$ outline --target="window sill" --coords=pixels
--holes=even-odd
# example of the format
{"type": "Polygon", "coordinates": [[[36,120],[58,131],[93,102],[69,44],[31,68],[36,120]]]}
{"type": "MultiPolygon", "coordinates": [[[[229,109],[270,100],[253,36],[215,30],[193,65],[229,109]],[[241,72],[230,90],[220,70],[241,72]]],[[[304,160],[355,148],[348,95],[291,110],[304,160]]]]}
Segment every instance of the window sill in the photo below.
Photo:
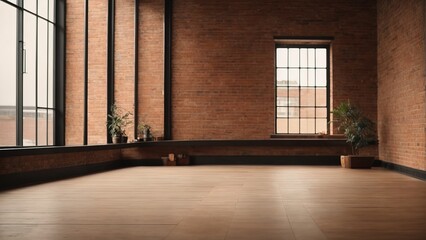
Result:
{"type": "Polygon", "coordinates": [[[271,134],[270,138],[287,139],[316,139],[320,138],[327,139],[335,139],[344,140],[345,138],[343,134],[336,134],[332,135],[326,134],[271,134]]]}

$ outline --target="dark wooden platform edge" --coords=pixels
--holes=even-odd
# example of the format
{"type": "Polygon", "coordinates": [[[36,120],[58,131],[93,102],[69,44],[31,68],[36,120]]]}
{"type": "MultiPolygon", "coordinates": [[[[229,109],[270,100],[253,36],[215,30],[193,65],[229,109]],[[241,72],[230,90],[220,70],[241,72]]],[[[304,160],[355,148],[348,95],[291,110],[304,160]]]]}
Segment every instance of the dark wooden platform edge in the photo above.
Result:
{"type": "MultiPolygon", "coordinates": [[[[190,165],[340,165],[340,156],[253,156],[239,155],[237,156],[190,156],[190,165]]],[[[162,166],[162,159],[152,159],[148,160],[144,159],[142,160],[124,160],[124,166],[162,166]]]]}
{"type": "Polygon", "coordinates": [[[123,164],[119,161],[113,161],[101,163],[84,165],[68,167],[35,171],[20,173],[16,173],[0,175],[0,190],[5,190],[15,188],[22,187],[39,184],[76,177],[118,169],[123,167],[123,164]]]}

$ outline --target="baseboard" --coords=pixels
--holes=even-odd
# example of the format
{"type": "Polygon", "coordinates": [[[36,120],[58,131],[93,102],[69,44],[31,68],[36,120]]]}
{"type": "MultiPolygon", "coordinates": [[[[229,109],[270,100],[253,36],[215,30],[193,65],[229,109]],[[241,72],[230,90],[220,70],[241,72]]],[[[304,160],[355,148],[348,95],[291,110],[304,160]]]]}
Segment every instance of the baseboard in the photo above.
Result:
{"type": "Polygon", "coordinates": [[[99,172],[107,171],[123,167],[121,161],[112,161],[110,162],[84,165],[53,169],[49,169],[29,172],[17,173],[10,174],[0,175],[0,190],[4,190],[21,187],[43,183],[70,178],[91,174],[99,172]]]}
{"type": "Polygon", "coordinates": [[[394,163],[388,162],[381,160],[381,167],[391,170],[416,178],[423,180],[426,180],[426,171],[421,170],[408,167],[400,165],[394,163]]]}

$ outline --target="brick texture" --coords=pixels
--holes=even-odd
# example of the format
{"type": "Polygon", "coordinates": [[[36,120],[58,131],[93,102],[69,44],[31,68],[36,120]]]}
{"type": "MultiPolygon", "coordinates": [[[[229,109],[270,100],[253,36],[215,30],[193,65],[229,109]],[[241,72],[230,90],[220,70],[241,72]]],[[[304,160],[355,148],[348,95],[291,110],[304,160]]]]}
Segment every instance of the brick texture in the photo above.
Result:
{"type": "MultiPolygon", "coordinates": [[[[115,28],[115,70],[114,68],[115,74],[114,79],[115,83],[114,90],[114,94],[116,105],[126,111],[134,112],[134,5],[133,1],[123,0],[116,1],[115,28]]],[[[130,139],[134,138],[133,124],[131,124],[126,128],[126,132],[130,139]]]]}
{"type": "Polygon", "coordinates": [[[107,32],[107,17],[108,1],[100,0],[89,1],[89,40],[88,83],[88,144],[99,144],[106,143],[106,137],[107,131],[106,127],[107,113],[107,32]]]}
{"type": "Polygon", "coordinates": [[[138,111],[139,115],[138,121],[148,123],[152,128],[153,136],[160,137],[164,135],[164,97],[163,93],[164,85],[164,59],[163,55],[164,35],[163,23],[164,15],[164,0],[142,0],[140,3],[139,42],[139,86],[138,84],[139,97],[138,101],[139,105],[138,111]]]}
{"type": "Polygon", "coordinates": [[[65,113],[66,137],[66,145],[77,145],[83,143],[83,113],[84,97],[83,93],[84,79],[84,1],[67,1],[66,10],[66,58],[66,109],[65,113]]]}
{"type": "MultiPolygon", "coordinates": [[[[360,107],[372,120],[377,118],[376,1],[348,1],[328,0],[319,2],[312,0],[286,1],[270,0],[266,1],[244,0],[227,1],[175,0],[173,4],[172,89],[172,134],[174,139],[268,139],[274,131],[274,36],[329,36],[334,37],[331,48],[332,54],[332,82],[331,86],[332,106],[349,99],[360,107]]],[[[164,0],[140,0],[140,6],[138,112],[139,117],[134,123],[142,121],[151,125],[155,136],[162,136],[164,132],[163,85],[164,76],[163,39],[164,0]]],[[[67,110],[66,114],[67,144],[82,144],[83,124],[83,1],[67,1],[67,110]]],[[[91,56],[89,80],[96,88],[91,91],[89,126],[90,143],[101,143],[105,141],[106,83],[106,1],[93,0],[89,19],[97,29],[90,29],[91,56]]],[[[115,63],[115,96],[117,104],[128,111],[133,111],[134,72],[134,1],[116,0],[115,63]]],[[[131,125],[127,130],[131,140],[134,133],[131,125]]]]}
{"type": "Polygon", "coordinates": [[[274,131],[274,53],[275,49],[274,36],[288,36],[292,37],[311,36],[330,36],[335,38],[332,44],[332,106],[349,99],[356,104],[370,117],[375,120],[377,116],[376,27],[376,1],[315,1],[311,0],[289,1],[272,0],[259,2],[254,0],[234,1],[223,0],[213,1],[189,0],[175,0],[173,12],[173,93],[173,127],[172,131],[174,139],[268,139],[274,131]]]}
{"type": "Polygon", "coordinates": [[[426,4],[424,0],[417,0],[399,1],[395,0],[389,1],[379,0],[378,5],[378,110],[379,154],[380,159],[386,161],[426,171],[426,70],[425,37],[426,26],[425,22],[426,4]]]}

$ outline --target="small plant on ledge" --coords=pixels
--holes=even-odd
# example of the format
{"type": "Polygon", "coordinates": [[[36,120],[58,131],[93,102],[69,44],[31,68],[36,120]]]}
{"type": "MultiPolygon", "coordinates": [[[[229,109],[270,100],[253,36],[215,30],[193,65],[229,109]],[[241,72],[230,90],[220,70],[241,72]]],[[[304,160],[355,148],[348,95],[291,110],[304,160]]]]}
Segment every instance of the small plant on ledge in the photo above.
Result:
{"type": "Polygon", "coordinates": [[[151,127],[151,126],[147,124],[142,122],[143,123],[139,123],[138,128],[138,136],[144,141],[148,141],[152,138],[151,127]]]}
{"type": "Polygon", "coordinates": [[[349,101],[340,103],[337,107],[332,110],[333,118],[332,122],[337,123],[337,129],[343,133],[347,141],[351,146],[353,156],[341,156],[341,162],[343,167],[356,168],[370,168],[375,158],[371,156],[359,156],[359,150],[364,147],[372,144],[376,142],[375,130],[374,128],[375,124],[371,120],[364,116],[359,109],[352,104],[349,101]],[[358,159],[365,159],[365,165],[358,163],[358,159]]]}
{"type": "Polygon", "coordinates": [[[107,126],[110,134],[112,138],[113,143],[123,143],[127,142],[127,136],[125,132],[125,130],[126,126],[127,126],[133,122],[129,119],[132,114],[131,112],[122,110],[123,109],[118,108],[116,104],[111,105],[111,112],[112,113],[108,114],[107,121],[107,126]]]}

